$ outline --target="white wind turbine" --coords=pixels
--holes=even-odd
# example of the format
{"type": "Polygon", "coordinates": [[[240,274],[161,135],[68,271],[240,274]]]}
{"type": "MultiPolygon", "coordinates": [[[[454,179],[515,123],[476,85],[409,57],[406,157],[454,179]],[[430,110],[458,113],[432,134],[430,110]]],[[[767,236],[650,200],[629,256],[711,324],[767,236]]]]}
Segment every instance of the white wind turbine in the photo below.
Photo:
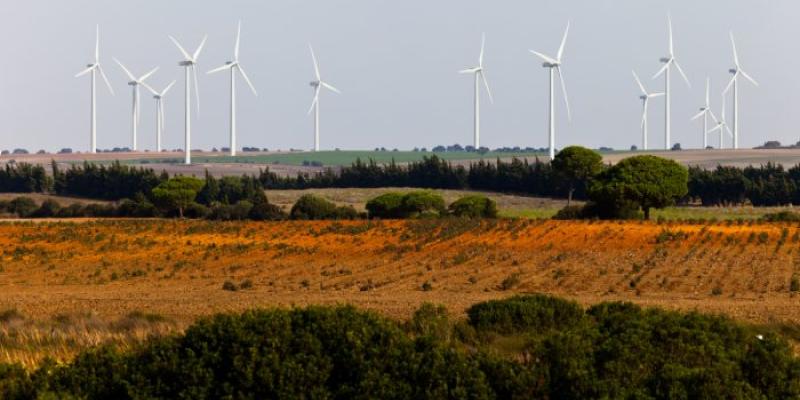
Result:
{"type": "Polygon", "coordinates": [[[132,151],[137,151],[137,141],[138,127],[140,116],[139,104],[140,94],[139,85],[146,85],[145,80],[154,74],[159,68],[159,67],[154,68],[144,75],[138,78],[130,72],[128,68],[116,58],[113,58],[116,63],[120,66],[130,80],[127,85],[132,86],[133,94],[132,121],[132,151]]]}
{"type": "Polygon", "coordinates": [[[706,83],[705,105],[699,109],[701,111],[690,119],[693,121],[698,119],[703,116],[703,149],[706,149],[708,146],[708,117],[711,116],[716,122],[716,118],[713,113],[710,106],[710,80],[708,77],[706,83]]]}
{"type": "Polygon", "coordinates": [[[555,71],[557,70],[561,84],[562,91],[569,120],[571,121],[571,113],[568,100],[567,93],[561,68],[563,54],[570,27],[569,21],[567,26],[558,51],[557,56],[553,58],[536,51],[530,50],[530,52],[541,58],[544,62],[543,67],[549,68],[550,72],[549,101],[549,152],[550,160],[553,160],[555,155],[555,120],[554,97],[555,71]]]}
{"type": "Polygon", "coordinates": [[[688,86],[692,87],[686,75],[675,58],[674,53],[673,31],[672,26],[671,17],[668,16],[669,40],[669,53],[668,57],[661,58],[660,61],[665,64],[655,75],[653,79],[657,79],[660,75],[665,74],[665,150],[671,150],[671,94],[670,89],[671,67],[674,65],[688,86]]]}
{"type": "Polygon", "coordinates": [[[635,71],[633,71],[633,75],[642,93],[639,98],[643,101],[643,111],[641,123],[642,135],[642,150],[648,150],[648,108],[650,99],[653,98],[659,97],[664,95],[664,93],[651,93],[647,91],[635,71]]]}
{"type": "Polygon", "coordinates": [[[166,88],[159,92],[146,84],[142,84],[153,94],[153,97],[156,101],[156,151],[160,153],[162,149],[162,137],[165,125],[164,98],[166,95],[176,82],[177,81],[172,81],[166,88]]]}
{"type": "Polygon", "coordinates": [[[255,96],[257,96],[256,90],[243,69],[239,62],[240,32],[241,34],[241,22],[239,22],[234,49],[234,60],[226,62],[226,64],[218,68],[212,70],[207,73],[210,74],[226,70],[230,70],[230,130],[230,155],[235,157],[236,153],[236,72],[239,72],[255,96]]]}
{"type": "Polygon", "coordinates": [[[309,47],[314,65],[315,77],[314,81],[310,82],[310,86],[314,89],[314,95],[312,103],[308,113],[314,112],[314,151],[320,151],[319,128],[319,118],[320,114],[319,107],[319,100],[322,87],[324,87],[338,94],[342,93],[331,85],[323,81],[321,77],[319,64],[316,57],[311,44],[309,44],[309,47]]]}
{"type": "Polygon", "coordinates": [[[485,34],[483,34],[478,66],[471,68],[458,71],[462,74],[474,74],[474,147],[476,150],[480,148],[480,84],[482,80],[491,103],[493,103],[492,95],[487,81],[485,77],[484,66],[483,66],[485,42],[485,34]]]}
{"type": "Polygon", "coordinates": [[[739,87],[739,75],[743,76],[753,84],[758,87],[757,82],[741,68],[736,48],[734,37],[732,32],[730,32],[730,37],[732,45],[735,67],[729,70],[729,72],[734,75],[723,93],[725,95],[733,86],[733,96],[734,100],[733,109],[733,148],[738,150],[739,130],[739,101],[738,97],[739,87]]]}
{"type": "Polygon", "coordinates": [[[178,64],[184,67],[185,71],[185,160],[185,164],[191,164],[191,97],[192,79],[194,82],[194,91],[196,99],[198,114],[200,109],[199,87],[196,67],[199,56],[207,40],[207,35],[205,35],[199,46],[193,54],[187,52],[173,36],[168,36],[185,58],[178,64]]]}
{"type": "Polygon", "coordinates": [[[724,148],[724,133],[726,132],[733,138],[735,137],[734,134],[729,127],[726,121],[726,105],[725,96],[723,93],[722,100],[721,118],[718,120],[712,113],[711,115],[715,122],[715,127],[706,133],[712,133],[715,131],[719,130],[719,147],[720,149],[724,148]]]}
{"type": "Polygon", "coordinates": [[[96,37],[95,56],[94,63],[88,64],[86,69],[74,76],[77,78],[91,72],[91,86],[90,131],[90,139],[89,152],[93,154],[96,153],[97,146],[96,143],[96,84],[97,72],[99,72],[110,92],[113,96],[114,92],[113,89],[100,64],[99,57],[99,24],[96,29],[96,37]]]}

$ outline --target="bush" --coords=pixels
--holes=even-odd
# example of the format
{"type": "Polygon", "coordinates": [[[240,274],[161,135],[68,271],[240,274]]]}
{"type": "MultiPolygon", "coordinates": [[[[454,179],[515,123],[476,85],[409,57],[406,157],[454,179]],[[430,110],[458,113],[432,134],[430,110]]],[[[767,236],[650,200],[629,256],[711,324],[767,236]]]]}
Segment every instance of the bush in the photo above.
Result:
{"type": "Polygon", "coordinates": [[[404,214],[409,217],[432,216],[442,216],[445,212],[445,203],[443,197],[437,194],[429,191],[413,191],[403,196],[401,206],[404,214]]]}
{"type": "Polygon", "coordinates": [[[148,218],[158,217],[159,213],[155,205],[142,196],[141,196],[136,200],[124,199],[117,208],[117,215],[123,217],[148,218]]]}
{"type": "Polygon", "coordinates": [[[24,218],[31,216],[37,209],[37,206],[34,200],[28,197],[21,196],[14,199],[9,203],[8,210],[13,213],[17,214],[19,217],[24,218]]]}
{"type": "Polygon", "coordinates": [[[58,202],[52,199],[45,199],[36,211],[31,214],[31,217],[38,218],[51,218],[57,216],[59,212],[62,207],[58,202]]]}
{"type": "Polygon", "coordinates": [[[474,218],[497,218],[497,206],[495,201],[483,195],[471,195],[460,198],[448,206],[450,213],[456,216],[474,218]]]}
{"type": "Polygon", "coordinates": [[[336,209],[336,205],[324,198],[311,194],[305,194],[299,198],[293,206],[290,212],[290,218],[297,220],[317,220],[332,219],[335,217],[336,209]]]}
{"type": "Polygon", "coordinates": [[[575,302],[545,295],[535,295],[515,296],[505,300],[497,300],[476,304],[467,310],[469,324],[473,326],[478,332],[516,333],[525,331],[542,332],[552,329],[565,329],[577,325],[583,317],[583,309],[575,302]]]}
{"type": "Polygon", "coordinates": [[[259,221],[270,220],[274,221],[286,219],[286,214],[279,206],[265,202],[259,202],[252,207],[249,214],[249,219],[259,221]]]}
{"type": "Polygon", "coordinates": [[[400,193],[390,192],[371,199],[365,204],[370,218],[386,218],[384,219],[400,218],[404,217],[402,206],[404,195],[400,193]]]}
{"type": "Polygon", "coordinates": [[[583,219],[585,215],[584,206],[570,205],[571,206],[566,206],[558,211],[551,219],[558,220],[576,220],[583,219]]]}
{"type": "Polygon", "coordinates": [[[779,212],[769,213],[762,216],[762,220],[770,222],[795,222],[800,221],[800,213],[797,213],[789,211],[781,211],[779,212]]]}

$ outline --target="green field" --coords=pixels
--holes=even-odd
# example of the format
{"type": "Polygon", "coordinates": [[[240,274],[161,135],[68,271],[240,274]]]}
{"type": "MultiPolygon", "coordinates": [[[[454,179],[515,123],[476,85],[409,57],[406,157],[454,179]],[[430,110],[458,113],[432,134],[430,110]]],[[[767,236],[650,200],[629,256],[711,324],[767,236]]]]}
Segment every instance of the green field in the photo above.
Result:
{"type": "MultiPolygon", "coordinates": [[[[389,163],[393,160],[399,163],[406,163],[420,160],[425,156],[429,157],[435,155],[442,159],[454,161],[504,158],[517,157],[522,158],[547,157],[546,153],[536,152],[490,152],[483,154],[471,152],[444,152],[440,153],[428,152],[400,151],[323,151],[319,152],[302,152],[256,155],[239,155],[234,157],[221,155],[193,155],[192,160],[196,163],[223,163],[266,164],[302,165],[316,161],[324,166],[337,166],[350,165],[358,159],[365,160],[372,159],[379,163],[389,163]]],[[[130,164],[163,163],[182,163],[182,158],[157,159],[147,159],[130,160],[125,162],[130,164]]]]}

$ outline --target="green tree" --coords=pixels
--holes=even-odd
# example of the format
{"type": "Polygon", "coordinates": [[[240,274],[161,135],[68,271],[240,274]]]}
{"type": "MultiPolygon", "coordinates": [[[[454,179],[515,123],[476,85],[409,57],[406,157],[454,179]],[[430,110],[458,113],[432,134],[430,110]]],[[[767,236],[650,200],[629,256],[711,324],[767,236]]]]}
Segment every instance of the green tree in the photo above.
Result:
{"type": "Polygon", "coordinates": [[[198,193],[205,185],[204,181],[192,177],[176,176],[160,184],[153,189],[152,193],[157,204],[166,209],[177,209],[180,217],[183,218],[184,209],[194,203],[198,193]]]}
{"type": "Polygon", "coordinates": [[[570,146],[560,151],[555,157],[552,162],[552,167],[558,178],[568,189],[568,207],[570,204],[574,193],[578,190],[584,194],[590,183],[603,169],[602,156],[598,153],[592,150],[578,146],[570,146]]]}
{"type": "Polygon", "coordinates": [[[603,172],[593,184],[589,194],[591,199],[597,203],[601,208],[612,209],[618,215],[621,210],[632,207],[643,211],[645,219],[649,219],[651,208],[662,208],[674,204],[676,200],[688,194],[688,170],[675,161],[649,155],[642,155],[625,159],[603,172]]]}

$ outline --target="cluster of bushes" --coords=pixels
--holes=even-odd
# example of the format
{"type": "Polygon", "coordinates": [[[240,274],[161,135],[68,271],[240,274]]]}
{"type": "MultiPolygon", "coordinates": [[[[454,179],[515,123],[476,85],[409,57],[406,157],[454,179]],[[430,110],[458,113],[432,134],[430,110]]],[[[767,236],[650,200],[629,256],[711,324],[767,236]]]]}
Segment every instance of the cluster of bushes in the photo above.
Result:
{"type": "Polygon", "coordinates": [[[451,215],[459,217],[480,218],[497,218],[496,202],[488,197],[480,195],[473,195],[462,197],[446,207],[443,197],[430,191],[415,191],[407,193],[390,192],[379,196],[367,202],[366,207],[370,218],[393,219],[436,217],[451,215]]]}
{"type": "Polygon", "coordinates": [[[124,200],[118,204],[89,203],[84,205],[75,203],[65,206],[52,199],[47,199],[39,204],[29,197],[21,196],[9,201],[0,200],[0,215],[11,215],[21,218],[70,218],[93,217],[150,217],[157,216],[158,212],[151,203],[124,200]]]}
{"type": "Polygon", "coordinates": [[[11,399],[57,398],[288,398],[477,399],[546,398],[797,398],[800,394],[800,363],[784,339],[719,317],[644,309],[628,303],[604,303],[585,310],[573,302],[537,295],[479,304],[468,310],[469,320],[452,322],[443,306],[423,305],[405,325],[349,307],[249,311],[241,314],[220,315],[197,322],[179,336],[155,339],[128,352],[105,346],[82,353],[69,364],[45,363],[31,373],[16,365],[0,365],[0,397],[11,399]],[[498,342],[520,343],[514,350],[493,351],[498,342]]]}

